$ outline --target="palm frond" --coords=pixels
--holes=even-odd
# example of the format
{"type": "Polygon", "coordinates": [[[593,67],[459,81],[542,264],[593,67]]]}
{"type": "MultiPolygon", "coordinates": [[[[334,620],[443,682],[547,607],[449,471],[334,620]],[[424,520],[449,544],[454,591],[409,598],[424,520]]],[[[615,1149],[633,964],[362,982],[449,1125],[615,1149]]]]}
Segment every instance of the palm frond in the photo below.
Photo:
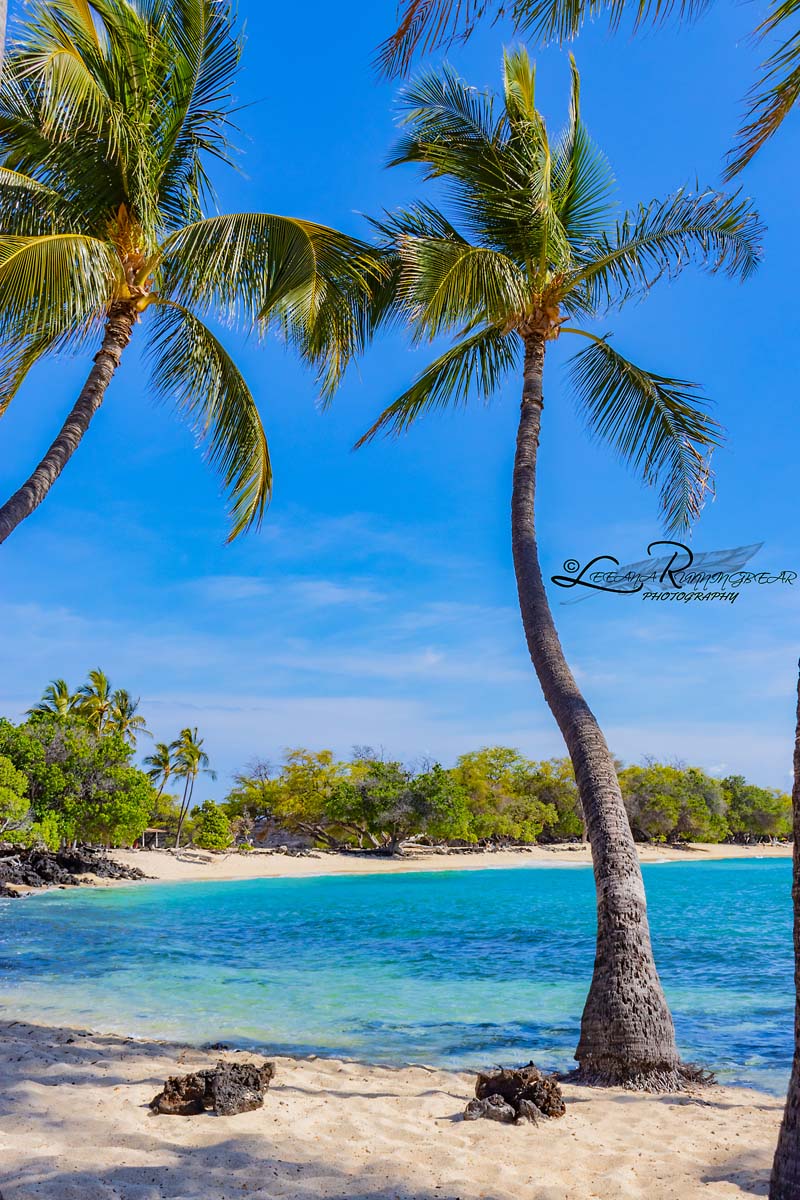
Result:
{"type": "Polygon", "coordinates": [[[711,486],[710,452],[721,443],[722,428],[705,412],[705,403],[695,384],[658,375],[630,362],[612,348],[606,339],[592,339],[592,343],[570,359],[569,374],[588,426],[597,437],[610,443],[622,460],[639,472],[646,484],[659,487],[660,504],[667,529],[676,532],[684,531],[698,517],[711,486]]]}
{"type": "Polygon", "coordinates": [[[107,243],[75,234],[56,234],[37,237],[0,236],[0,416],[4,412],[30,369],[43,354],[79,345],[96,331],[122,279],[119,261],[107,243]]]}
{"type": "Polygon", "coordinates": [[[184,307],[173,302],[157,301],[151,308],[154,326],[148,346],[154,390],[164,399],[174,401],[200,438],[206,442],[210,461],[220,473],[231,496],[230,512],[232,524],[229,541],[248,529],[259,526],[271,494],[272,472],[266,438],[256,404],[241,374],[219,341],[197,317],[184,307]]]}
{"type": "Polygon", "coordinates": [[[424,53],[469,36],[476,22],[493,8],[502,11],[500,0],[406,0],[398,9],[399,24],[395,32],[379,46],[376,63],[381,72],[391,77],[406,74],[416,51],[424,53]]]}
{"type": "Polygon", "coordinates": [[[525,312],[530,290],[524,273],[512,259],[493,249],[450,239],[403,237],[399,242],[402,265],[398,294],[413,315],[417,336],[431,338],[444,331],[481,320],[494,324],[502,324],[525,312]]]}
{"type": "Polygon", "coordinates": [[[357,448],[372,440],[380,433],[398,434],[406,429],[423,414],[434,410],[466,404],[472,391],[487,401],[492,398],[507,373],[519,364],[521,357],[521,341],[516,333],[505,333],[495,326],[482,328],[459,342],[434,361],[401,397],[386,409],[357,444],[357,448]]]}
{"type": "Polygon", "coordinates": [[[554,205],[567,238],[575,246],[601,237],[607,228],[615,207],[613,199],[615,180],[606,156],[594,144],[581,118],[580,109],[580,78],[574,58],[570,54],[570,63],[572,80],[569,122],[558,143],[554,156],[552,172],[554,205]]]}
{"type": "Polygon", "coordinates": [[[726,195],[711,191],[695,195],[682,189],[663,201],[654,201],[625,216],[613,233],[589,244],[584,251],[584,264],[569,279],[568,286],[586,283],[604,292],[610,302],[619,302],[650,287],[663,274],[673,277],[688,265],[695,264],[713,272],[724,270],[729,276],[748,279],[762,258],[761,243],[763,227],[751,201],[737,193],[726,195]]]}
{"type": "Polygon", "coordinates": [[[626,14],[631,13],[633,27],[661,23],[674,14],[692,21],[710,7],[710,0],[597,0],[459,0],[404,0],[398,7],[398,24],[393,34],[379,46],[375,64],[382,73],[390,77],[406,75],[416,54],[423,55],[469,38],[480,20],[509,17],[515,32],[530,34],[538,41],[562,43],[574,39],[588,20],[606,17],[611,28],[616,29],[626,14]]]}
{"type": "Polygon", "coordinates": [[[68,226],[79,217],[58,191],[22,173],[0,166],[0,233],[30,236],[59,232],[73,232],[68,226]]]}
{"type": "MultiPolygon", "coordinates": [[[[729,153],[725,179],[731,179],[747,165],[758,151],[775,133],[787,115],[800,102],[800,31],[795,30],[770,54],[762,66],[760,79],[748,92],[748,110],[744,125],[739,129],[737,146],[729,153]]],[[[800,0],[783,0],[775,4],[771,12],[755,31],[757,38],[762,39],[782,28],[787,21],[800,17],[800,0]]]]}

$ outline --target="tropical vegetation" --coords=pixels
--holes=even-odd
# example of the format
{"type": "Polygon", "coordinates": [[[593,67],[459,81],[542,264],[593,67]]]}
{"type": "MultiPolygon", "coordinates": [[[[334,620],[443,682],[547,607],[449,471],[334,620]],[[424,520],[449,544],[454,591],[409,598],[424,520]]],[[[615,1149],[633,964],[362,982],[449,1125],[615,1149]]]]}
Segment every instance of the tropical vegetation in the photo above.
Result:
{"type": "MultiPolygon", "coordinates": [[[[502,0],[404,0],[399,7],[397,28],[380,47],[378,61],[382,70],[389,75],[406,74],[416,53],[428,51],[468,39],[480,20],[509,16],[515,30],[543,44],[564,43],[575,38],[587,22],[604,16],[611,31],[618,29],[626,15],[633,30],[664,23],[672,14],[691,22],[711,7],[712,0],[580,0],[517,0],[510,6],[502,0]]],[[[797,23],[800,6],[795,0],[771,0],[768,11],[750,34],[754,41],[771,46],[760,68],[760,76],[748,91],[746,116],[729,159],[726,175],[729,179],[741,171],[776,132],[800,99],[800,34],[797,23]]]]}
{"type": "MultiPolygon", "coordinates": [[[[530,760],[513,747],[493,746],[463,754],[449,770],[436,763],[414,768],[382,757],[363,747],[348,760],[338,760],[331,750],[291,749],[276,767],[260,759],[238,775],[221,806],[239,842],[281,840],[287,835],[297,836],[307,844],[321,847],[396,850],[404,840],[463,845],[513,845],[585,840],[581,802],[569,758],[530,760]]],[[[628,818],[637,841],[657,844],[731,841],[754,842],[788,837],[791,831],[791,797],[747,782],[740,775],[718,780],[696,767],[662,764],[650,759],[642,766],[617,766],[628,818]]]]}
{"type": "Polygon", "coordinates": [[[453,341],[382,414],[358,444],[384,433],[402,433],[425,413],[464,405],[473,394],[489,400],[512,371],[521,380],[522,394],[512,488],[512,547],[522,619],[531,660],[572,759],[593,854],[598,896],[597,954],[576,1056],[585,1080],[668,1089],[683,1079],[671,1018],[653,959],[642,878],[612,756],[563,654],[541,574],[534,511],[546,354],[555,341],[574,335],[589,343],[571,359],[571,382],[589,429],[658,489],[666,528],[682,531],[698,516],[710,486],[710,455],[721,435],[695,385],[633,363],[613,347],[609,335],[586,327],[691,263],[744,280],[760,259],[759,221],[749,201],[708,190],[695,195],[682,189],[617,218],[611,167],[591,140],[580,114],[580,79],[573,61],[569,120],[559,139],[551,141],[535,97],[535,70],[524,48],[503,54],[503,93],[499,100],[472,88],[449,67],[420,75],[401,94],[405,131],[391,162],[420,165],[427,179],[443,183],[447,210],[426,201],[390,214],[377,223],[387,255],[394,255],[396,298],[389,311],[410,326],[416,344],[448,337],[453,341]]]}
{"type": "Polygon", "coordinates": [[[367,300],[380,275],[374,251],[342,233],[299,217],[247,212],[205,216],[214,196],[210,169],[232,161],[231,89],[243,45],[228,0],[95,0],[34,0],[8,49],[0,82],[0,416],[34,365],[49,354],[82,353],[95,357],[86,382],[61,431],[29,478],[0,508],[0,543],[43,501],[88,429],[131,338],[142,338],[151,373],[149,392],[171,403],[189,423],[222,476],[230,497],[231,538],[261,522],[272,489],[272,468],[256,400],[232,358],[207,322],[220,320],[243,329],[277,330],[315,370],[323,395],[332,394],[353,354],[362,349],[369,330],[367,300]]]}

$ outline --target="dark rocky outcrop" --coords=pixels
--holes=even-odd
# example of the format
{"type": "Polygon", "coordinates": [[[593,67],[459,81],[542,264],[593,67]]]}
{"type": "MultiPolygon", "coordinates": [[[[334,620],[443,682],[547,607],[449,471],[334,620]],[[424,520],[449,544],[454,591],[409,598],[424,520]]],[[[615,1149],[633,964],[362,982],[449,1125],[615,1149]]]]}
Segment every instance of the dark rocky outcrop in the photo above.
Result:
{"type": "Polygon", "coordinates": [[[220,1060],[214,1068],[168,1078],[162,1091],[156,1095],[150,1103],[150,1108],[159,1114],[189,1116],[211,1110],[217,1114],[227,1116],[254,1110],[263,1106],[265,1094],[275,1073],[274,1063],[266,1062],[260,1066],[253,1063],[228,1063],[220,1060]]]}
{"type": "Polygon", "coordinates": [[[126,880],[139,880],[147,877],[138,868],[123,866],[101,851],[80,847],[75,849],[53,852],[36,848],[23,848],[3,842],[0,846],[0,885],[22,885],[33,888],[60,885],[73,885],[81,883],[84,876],[95,876],[101,879],[126,880]]]}
{"type": "Polygon", "coordinates": [[[540,1118],[561,1117],[566,1111],[559,1083],[555,1075],[544,1075],[532,1062],[520,1069],[499,1069],[495,1072],[478,1075],[476,1085],[476,1099],[469,1101],[463,1117],[469,1120],[483,1118],[508,1123],[538,1122],[540,1118]]]}

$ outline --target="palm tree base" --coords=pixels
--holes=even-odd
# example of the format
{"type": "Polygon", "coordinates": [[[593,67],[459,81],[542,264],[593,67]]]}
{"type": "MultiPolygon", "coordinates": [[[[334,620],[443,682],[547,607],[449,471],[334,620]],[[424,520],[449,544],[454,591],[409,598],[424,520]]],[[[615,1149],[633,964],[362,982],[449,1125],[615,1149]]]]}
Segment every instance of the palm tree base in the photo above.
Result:
{"type": "Polygon", "coordinates": [[[563,1077],[567,1082],[578,1085],[596,1087],[615,1087],[633,1091],[656,1093],[666,1093],[684,1091],[714,1084],[717,1079],[712,1072],[694,1063],[680,1063],[675,1066],[664,1064],[660,1065],[632,1067],[628,1064],[609,1062],[601,1066],[581,1067],[563,1077]]]}

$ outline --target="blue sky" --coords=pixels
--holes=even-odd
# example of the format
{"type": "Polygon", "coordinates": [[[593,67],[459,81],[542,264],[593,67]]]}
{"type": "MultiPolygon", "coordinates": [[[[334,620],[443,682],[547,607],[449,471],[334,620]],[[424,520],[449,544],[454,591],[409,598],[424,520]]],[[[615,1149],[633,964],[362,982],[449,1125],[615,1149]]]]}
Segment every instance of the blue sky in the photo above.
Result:
{"type": "MultiPolygon", "coordinates": [[[[232,773],[256,756],[276,760],[286,746],[331,747],[344,755],[354,743],[377,745],[400,757],[434,756],[447,763],[469,748],[496,743],[515,745],[536,758],[563,751],[525,654],[510,559],[508,511],[518,384],[512,380],[495,403],[424,420],[404,438],[351,453],[352,443],[425,362],[400,336],[381,337],[324,414],[316,409],[312,380],[282,346],[227,336],[261,405],[275,468],[275,496],[262,532],[226,547],[226,516],[218,484],[172,410],[152,404],[134,344],[83,444],[44,505],[2,546],[0,711],[16,718],[56,675],[76,685],[95,664],[137,695],[156,737],[170,740],[184,724],[198,724],[219,777],[203,794],[223,795],[232,773]]],[[[765,265],[746,286],[692,272],[597,326],[625,353],[650,368],[702,382],[729,434],[716,459],[717,499],[708,505],[691,541],[698,551],[764,541],[757,565],[798,570],[796,368],[792,352],[798,334],[795,166],[800,133],[796,114],[742,179],[768,224],[765,265]]],[[[636,597],[601,597],[573,606],[552,589],[565,650],[617,754],[630,762],[652,753],[785,788],[790,780],[799,585],[745,589],[735,605],[648,605],[636,597]]],[[[248,38],[239,90],[243,176],[219,175],[220,208],[290,212],[363,233],[361,214],[418,196],[423,189],[413,170],[383,168],[394,134],[393,85],[376,81],[369,64],[375,45],[391,27],[394,4],[277,6],[239,0],[248,38]]],[[[615,168],[623,207],[698,180],[716,185],[758,54],[745,37],[760,8],[721,5],[694,28],[628,39],[591,28],[577,43],[585,119],[615,168]]],[[[655,499],[603,448],[588,441],[565,383],[566,344],[549,357],[539,493],[539,525],[547,574],[601,552],[636,561],[659,532],[655,499]]],[[[54,436],[86,373],[87,362],[60,361],[38,368],[3,420],[0,487],[6,496],[24,479],[54,436]]],[[[498,24],[450,53],[450,60],[476,86],[496,86],[507,27],[498,24]]],[[[569,79],[565,52],[538,51],[540,106],[554,128],[566,115],[569,79]]]]}

